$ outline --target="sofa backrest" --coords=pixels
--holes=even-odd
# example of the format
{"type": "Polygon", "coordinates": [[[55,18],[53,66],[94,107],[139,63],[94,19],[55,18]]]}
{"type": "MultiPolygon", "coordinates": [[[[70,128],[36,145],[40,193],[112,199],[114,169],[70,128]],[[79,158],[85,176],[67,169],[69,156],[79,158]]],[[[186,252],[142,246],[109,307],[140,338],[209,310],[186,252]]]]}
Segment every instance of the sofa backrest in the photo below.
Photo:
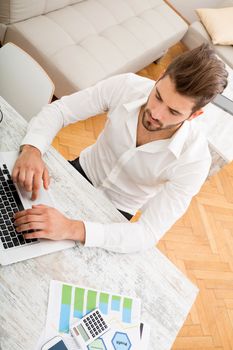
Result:
{"type": "Polygon", "coordinates": [[[33,17],[45,14],[50,12],[79,2],[85,1],[87,0],[0,0],[0,23],[6,24],[10,24],[24,20],[33,17]]]}
{"type": "Polygon", "coordinates": [[[227,7],[232,7],[233,5],[233,0],[224,0],[220,2],[218,7],[220,8],[227,7]]]}

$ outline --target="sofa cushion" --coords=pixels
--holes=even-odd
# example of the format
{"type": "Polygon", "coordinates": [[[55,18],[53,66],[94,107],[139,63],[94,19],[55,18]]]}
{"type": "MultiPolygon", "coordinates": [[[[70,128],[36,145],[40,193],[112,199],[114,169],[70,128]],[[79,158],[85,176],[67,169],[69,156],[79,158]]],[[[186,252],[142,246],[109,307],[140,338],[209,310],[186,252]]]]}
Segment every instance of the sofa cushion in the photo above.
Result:
{"type": "Polygon", "coordinates": [[[0,0],[0,23],[7,24],[16,22],[47,13],[64,7],[70,5],[87,0],[46,0],[42,1],[36,0],[14,0],[13,4],[11,0],[0,0]]]}
{"type": "Polygon", "coordinates": [[[224,8],[216,9],[211,9],[205,8],[197,9],[196,11],[201,20],[212,39],[213,44],[228,45],[233,45],[233,7],[228,7],[224,8]]]}
{"type": "Polygon", "coordinates": [[[111,75],[127,72],[136,72],[161,56],[167,48],[179,41],[187,30],[187,25],[163,0],[87,0],[48,13],[42,16],[38,16],[10,25],[6,33],[5,42],[12,41],[30,53],[47,71],[54,82],[56,89],[55,93],[57,97],[85,88],[111,75]]]}

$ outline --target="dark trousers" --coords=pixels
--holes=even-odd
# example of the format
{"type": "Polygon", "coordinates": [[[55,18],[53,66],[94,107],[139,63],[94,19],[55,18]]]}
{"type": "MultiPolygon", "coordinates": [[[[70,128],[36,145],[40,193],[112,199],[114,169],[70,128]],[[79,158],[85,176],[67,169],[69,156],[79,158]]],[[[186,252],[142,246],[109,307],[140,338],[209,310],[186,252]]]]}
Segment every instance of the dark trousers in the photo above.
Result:
{"type": "MultiPolygon", "coordinates": [[[[68,162],[86,179],[90,184],[94,185],[92,183],[85,173],[81,166],[79,161],[79,157],[71,161],[68,162]]],[[[131,214],[118,209],[117,209],[121,214],[129,220],[134,216],[132,215],[131,214]]]]}

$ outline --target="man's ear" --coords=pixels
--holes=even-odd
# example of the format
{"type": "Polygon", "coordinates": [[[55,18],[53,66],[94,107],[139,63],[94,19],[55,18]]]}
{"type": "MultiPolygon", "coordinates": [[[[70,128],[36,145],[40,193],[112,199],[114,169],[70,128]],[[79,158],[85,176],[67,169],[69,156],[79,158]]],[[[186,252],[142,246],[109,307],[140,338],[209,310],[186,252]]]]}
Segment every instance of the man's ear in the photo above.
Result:
{"type": "Polygon", "coordinates": [[[198,110],[191,115],[188,119],[189,120],[195,119],[197,117],[202,114],[203,114],[204,111],[201,109],[198,110]]]}

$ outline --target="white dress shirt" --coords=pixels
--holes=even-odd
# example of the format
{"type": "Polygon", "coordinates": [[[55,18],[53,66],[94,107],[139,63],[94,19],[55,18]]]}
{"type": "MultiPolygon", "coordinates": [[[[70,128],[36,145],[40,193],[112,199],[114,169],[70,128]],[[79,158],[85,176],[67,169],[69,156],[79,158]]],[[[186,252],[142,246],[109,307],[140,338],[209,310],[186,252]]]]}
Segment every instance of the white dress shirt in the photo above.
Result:
{"type": "Polygon", "coordinates": [[[207,141],[195,124],[187,120],[170,139],[154,141],[136,148],[137,125],[140,109],[146,102],[155,82],[130,73],[116,76],[103,81],[92,87],[62,98],[45,107],[29,124],[27,134],[22,143],[35,146],[43,153],[47,150],[57,132],[64,126],[103,112],[108,111],[108,118],[104,129],[95,143],[81,152],[80,163],[84,171],[95,187],[103,191],[117,208],[133,214],[140,210],[142,214],[138,222],[104,224],[95,222],[85,222],[86,236],[85,246],[101,247],[109,250],[121,252],[133,252],[147,249],[154,246],[164,234],[186,210],[192,198],[198,191],[207,177],[211,162],[207,141]]]}

